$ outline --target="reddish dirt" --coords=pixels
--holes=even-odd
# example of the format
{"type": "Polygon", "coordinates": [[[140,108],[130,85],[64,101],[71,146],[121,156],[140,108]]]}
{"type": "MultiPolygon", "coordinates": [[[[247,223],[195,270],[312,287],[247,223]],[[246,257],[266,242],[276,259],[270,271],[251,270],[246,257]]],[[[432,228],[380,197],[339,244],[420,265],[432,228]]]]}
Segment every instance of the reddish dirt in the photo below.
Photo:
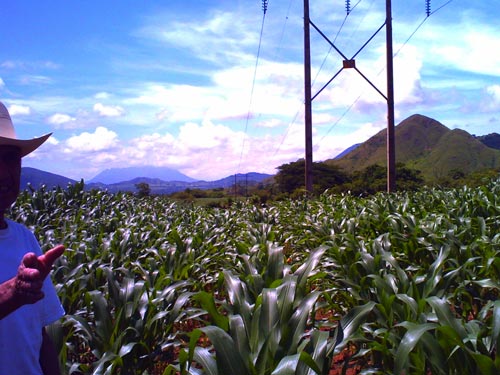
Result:
{"type": "MultiPolygon", "coordinates": [[[[355,361],[350,361],[348,365],[349,366],[344,372],[343,367],[348,356],[348,350],[338,355],[334,360],[332,366],[330,370],[329,375],[354,375],[359,374],[364,367],[355,361]]],[[[168,364],[169,363],[157,363],[151,371],[151,375],[161,375],[164,371],[168,364]]]]}
{"type": "Polygon", "coordinates": [[[362,371],[363,367],[360,365],[360,361],[349,360],[350,353],[348,348],[334,358],[332,366],[330,370],[329,375],[343,375],[341,374],[349,375],[353,375],[358,374],[362,371]],[[348,367],[344,373],[343,368],[347,359],[348,363],[348,367]]]}

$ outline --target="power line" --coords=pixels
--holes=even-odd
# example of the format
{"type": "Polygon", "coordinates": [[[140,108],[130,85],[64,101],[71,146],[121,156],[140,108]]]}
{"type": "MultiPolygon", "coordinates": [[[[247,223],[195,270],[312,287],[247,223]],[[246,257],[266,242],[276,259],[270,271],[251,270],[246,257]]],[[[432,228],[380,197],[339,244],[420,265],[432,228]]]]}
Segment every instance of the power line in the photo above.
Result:
{"type": "Polygon", "coordinates": [[[430,4],[430,0],[426,0],[426,15],[427,15],[416,28],[405,41],[400,47],[394,55],[395,58],[399,53],[409,42],[418,31],[420,29],[430,16],[434,14],[446,6],[450,4],[453,0],[450,0],[445,3],[433,11],[431,11],[430,4]]]}
{"type": "Polygon", "coordinates": [[[237,170],[238,173],[242,163],[245,144],[247,135],[248,127],[253,99],[253,95],[255,87],[256,78],[259,60],[260,56],[260,52],[262,43],[264,26],[268,5],[268,0],[262,0],[262,6],[263,14],[261,28],[260,32],[258,49],[257,54],[254,70],[249,103],[245,124],[245,128],[244,132],[242,145],[241,149],[240,158],[237,170]]]}
{"type": "MultiPolygon", "coordinates": [[[[349,44],[354,35],[357,33],[360,27],[365,21],[366,17],[369,15],[374,4],[375,0],[371,0],[371,1],[363,16],[359,21],[356,26],[352,31],[350,36],[348,38],[344,43],[343,48],[348,44],[349,44]]],[[[355,5],[355,6],[351,8],[351,13],[360,4],[361,0],[359,0],[355,5]]]]}
{"type": "Polygon", "coordinates": [[[273,158],[274,158],[280,149],[284,142],[287,137],[291,127],[295,122],[298,116],[301,112],[301,110],[298,110],[295,115],[294,117],[287,127],[287,128],[284,135],[274,154],[273,153],[273,158]]]}
{"type": "Polygon", "coordinates": [[[450,4],[453,0],[450,0],[448,1],[441,6],[439,7],[435,10],[430,13],[430,15],[434,14],[446,6],[450,4]]]}
{"type": "Polygon", "coordinates": [[[278,50],[280,49],[282,44],[283,40],[289,17],[290,11],[293,1],[294,0],[290,0],[285,18],[285,22],[284,22],[280,37],[278,45],[278,50]]]}

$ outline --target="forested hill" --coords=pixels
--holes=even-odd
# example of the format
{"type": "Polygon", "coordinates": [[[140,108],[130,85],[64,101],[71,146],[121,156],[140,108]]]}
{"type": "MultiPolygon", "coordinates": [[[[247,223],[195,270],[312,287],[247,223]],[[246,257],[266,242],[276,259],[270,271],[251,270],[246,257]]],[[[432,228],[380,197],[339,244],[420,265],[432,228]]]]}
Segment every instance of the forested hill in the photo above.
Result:
{"type": "MultiPolygon", "coordinates": [[[[500,168],[500,135],[494,133],[487,136],[477,137],[459,129],[450,129],[436,120],[422,115],[417,114],[409,117],[395,127],[396,157],[396,163],[403,163],[408,167],[420,170],[425,180],[433,181],[446,176],[453,170],[458,170],[466,174],[485,169],[500,168]]],[[[361,170],[373,164],[386,165],[386,129],[384,129],[359,146],[354,150],[340,158],[327,160],[327,164],[332,164],[349,171],[361,170]]]]}

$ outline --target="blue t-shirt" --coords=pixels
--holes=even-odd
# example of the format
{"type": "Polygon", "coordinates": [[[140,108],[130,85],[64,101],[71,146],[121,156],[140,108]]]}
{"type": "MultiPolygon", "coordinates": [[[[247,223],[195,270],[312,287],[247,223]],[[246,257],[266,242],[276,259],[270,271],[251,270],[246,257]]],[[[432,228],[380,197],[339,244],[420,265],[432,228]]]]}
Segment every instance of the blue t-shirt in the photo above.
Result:
{"type": "MultiPolygon", "coordinates": [[[[44,298],[34,304],[23,306],[7,316],[0,320],[0,375],[41,375],[42,371],[39,362],[40,350],[42,342],[42,328],[61,318],[64,314],[64,310],[57,295],[54,286],[48,276],[43,285],[44,298]]],[[[32,252],[38,255],[42,254],[40,247],[34,236],[25,226],[6,219],[8,227],[0,231],[0,283],[7,281],[16,275],[23,256],[28,252],[32,252]]]]}

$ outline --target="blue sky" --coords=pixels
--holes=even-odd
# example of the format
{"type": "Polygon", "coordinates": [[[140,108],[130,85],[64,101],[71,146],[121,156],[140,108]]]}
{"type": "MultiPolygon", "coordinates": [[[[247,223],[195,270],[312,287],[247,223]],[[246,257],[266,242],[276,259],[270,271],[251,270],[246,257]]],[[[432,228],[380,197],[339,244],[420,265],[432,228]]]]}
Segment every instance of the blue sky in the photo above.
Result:
{"type": "MultiPolygon", "coordinates": [[[[254,172],[275,173],[277,166],[304,157],[303,68],[303,0],[269,0],[265,18],[261,1],[239,0],[134,1],[130,0],[71,1],[5,0],[2,4],[2,21],[0,25],[0,98],[9,108],[19,137],[29,138],[53,131],[50,141],[23,160],[24,166],[30,166],[76,179],[90,179],[106,168],[144,165],[167,166],[196,179],[214,180],[236,173],[254,172]]],[[[396,124],[415,113],[433,117],[450,128],[461,128],[477,136],[500,131],[500,1],[431,0],[431,16],[426,16],[426,0],[393,0],[396,124]]],[[[313,100],[313,160],[319,161],[331,158],[355,143],[363,142],[386,126],[386,100],[353,70],[344,70],[313,100]]],[[[310,0],[311,19],[347,57],[352,57],[385,21],[385,0],[350,0],[351,13],[346,15],[346,1],[310,0]]],[[[342,66],[342,59],[318,33],[311,29],[313,96],[342,66]]],[[[382,92],[386,92],[384,29],[356,56],[356,65],[382,92]]]]}

